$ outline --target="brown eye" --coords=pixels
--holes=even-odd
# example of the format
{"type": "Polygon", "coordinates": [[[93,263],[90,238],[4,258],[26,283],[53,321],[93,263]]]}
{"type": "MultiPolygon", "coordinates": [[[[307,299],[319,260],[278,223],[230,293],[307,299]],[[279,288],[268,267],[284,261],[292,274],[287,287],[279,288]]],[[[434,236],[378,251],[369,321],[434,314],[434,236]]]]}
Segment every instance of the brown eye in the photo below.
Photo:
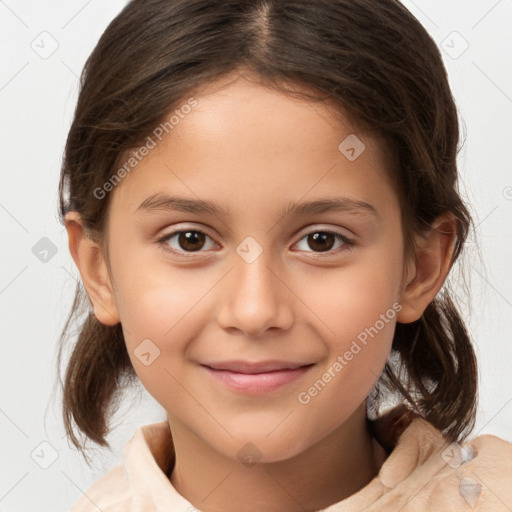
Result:
{"type": "Polygon", "coordinates": [[[317,232],[307,236],[308,242],[308,246],[314,250],[321,252],[330,250],[334,245],[335,240],[335,236],[331,233],[323,232],[317,232]]]}
{"type": "Polygon", "coordinates": [[[185,250],[190,251],[196,251],[201,249],[204,244],[206,238],[204,234],[196,231],[185,231],[179,233],[178,240],[179,247],[185,250]]]}
{"type": "Polygon", "coordinates": [[[176,231],[165,236],[158,241],[163,244],[173,251],[178,253],[182,252],[199,252],[203,249],[211,249],[215,245],[213,241],[209,236],[202,232],[197,230],[183,230],[179,231],[176,231]]]}
{"type": "Polygon", "coordinates": [[[337,252],[336,249],[348,249],[353,243],[353,242],[341,234],[336,232],[324,231],[313,231],[302,238],[297,244],[300,251],[317,253],[332,252],[332,253],[337,252]]]}

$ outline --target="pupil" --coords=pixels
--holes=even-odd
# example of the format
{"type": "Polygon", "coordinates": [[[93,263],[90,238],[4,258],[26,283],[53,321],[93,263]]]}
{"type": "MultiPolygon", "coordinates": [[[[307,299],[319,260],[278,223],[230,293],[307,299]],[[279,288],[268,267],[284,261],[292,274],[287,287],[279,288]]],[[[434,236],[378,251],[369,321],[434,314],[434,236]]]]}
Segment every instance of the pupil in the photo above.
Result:
{"type": "Polygon", "coordinates": [[[182,232],[179,236],[179,244],[183,249],[192,251],[196,251],[200,249],[204,243],[205,235],[202,233],[194,231],[190,231],[186,232],[182,232]],[[196,243],[201,242],[199,247],[194,246],[194,244],[198,244],[196,243]]]}
{"type": "Polygon", "coordinates": [[[309,243],[310,247],[313,249],[317,249],[321,252],[330,250],[333,245],[333,235],[329,233],[319,232],[309,235],[309,239],[310,238],[309,242],[313,241],[313,244],[309,243]],[[318,246],[315,248],[315,244],[318,246]]]}

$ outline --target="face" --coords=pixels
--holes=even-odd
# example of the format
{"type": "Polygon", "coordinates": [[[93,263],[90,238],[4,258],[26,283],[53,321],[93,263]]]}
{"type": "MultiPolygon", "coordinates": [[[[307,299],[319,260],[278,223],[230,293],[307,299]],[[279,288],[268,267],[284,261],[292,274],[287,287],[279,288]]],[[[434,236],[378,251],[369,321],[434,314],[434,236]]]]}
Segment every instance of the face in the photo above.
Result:
{"type": "Polygon", "coordinates": [[[211,85],[195,95],[194,107],[185,108],[158,138],[153,132],[149,151],[112,192],[108,221],[108,250],[115,301],[132,364],[143,385],[166,410],[172,428],[179,425],[226,456],[235,459],[242,443],[251,442],[261,451],[261,462],[290,459],[342,426],[367,397],[383,369],[390,350],[400,298],[403,267],[403,240],[398,199],[387,176],[382,142],[336,120],[326,104],[303,102],[241,78],[211,85]]]}

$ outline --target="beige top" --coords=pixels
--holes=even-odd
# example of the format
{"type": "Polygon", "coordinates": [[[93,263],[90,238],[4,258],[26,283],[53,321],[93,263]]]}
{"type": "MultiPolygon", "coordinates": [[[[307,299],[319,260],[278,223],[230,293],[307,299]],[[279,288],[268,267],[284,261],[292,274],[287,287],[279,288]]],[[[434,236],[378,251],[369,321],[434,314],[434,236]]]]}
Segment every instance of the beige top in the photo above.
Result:
{"type": "MultiPolygon", "coordinates": [[[[399,406],[383,418],[373,432],[376,439],[390,453],[376,477],[355,494],[322,510],[326,512],[396,512],[444,511],[512,512],[512,444],[493,435],[482,435],[463,444],[447,443],[440,432],[424,419],[399,406]]],[[[103,512],[192,512],[199,510],[176,491],[169,479],[174,463],[174,450],[168,422],[139,427],[123,451],[124,460],[91,486],[72,508],[71,512],[93,512],[99,509],[103,512]]]]}

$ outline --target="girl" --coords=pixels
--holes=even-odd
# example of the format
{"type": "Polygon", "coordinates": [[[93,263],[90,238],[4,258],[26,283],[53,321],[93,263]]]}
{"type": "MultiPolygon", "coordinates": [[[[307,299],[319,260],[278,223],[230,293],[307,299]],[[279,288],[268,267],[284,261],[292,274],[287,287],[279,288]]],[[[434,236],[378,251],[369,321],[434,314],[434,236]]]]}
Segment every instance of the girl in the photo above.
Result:
{"type": "Polygon", "coordinates": [[[377,511],[512,510],[512,444],[490,435],[464,442],[474,427],[477,377],[475,357],[465,325],[444,283],[463,246],[472,220],[457,190],[458,115],[437,46],[415,18],[397,0],[132,0],[108,27],[85,66],[78,103],[66,146],[60,185],[60,205],[73,257],[87,293],[77,290],[72,315],[90,305],[66,370],[63,393],[65,426],[71,441],[84,453],[76,428],[90,440],[106,447],[109,419],[125,383],[137,378],[168,414],[165,422],[140,427],[124,449],[124,460],[85,492],[72,511],[377,511]]]}

